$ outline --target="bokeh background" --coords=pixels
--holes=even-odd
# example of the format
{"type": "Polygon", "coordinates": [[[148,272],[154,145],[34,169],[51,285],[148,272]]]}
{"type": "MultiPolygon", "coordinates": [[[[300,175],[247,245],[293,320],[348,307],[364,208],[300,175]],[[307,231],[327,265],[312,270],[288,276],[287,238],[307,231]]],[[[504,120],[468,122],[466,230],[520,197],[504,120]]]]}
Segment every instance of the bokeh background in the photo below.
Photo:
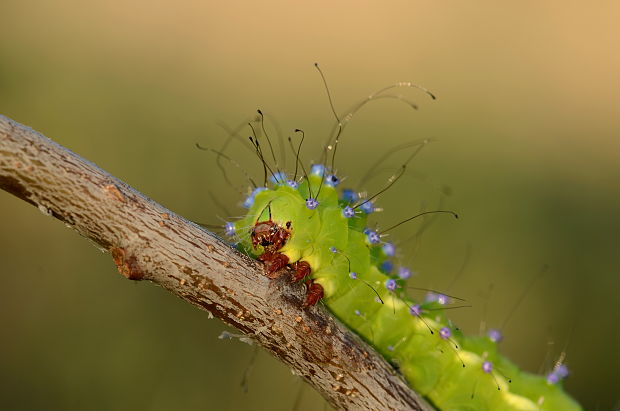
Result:
{"type": "MultiPolygon", "coordinates": [[[[338,169],[352,187],[384,150],[414,139],[433,137],[402,180],[377,203],[387,210],[375,218],[384,227],[421,210],[444,206],[459,212],[461,219],[437,218],[420,237],[410,239],[424,223],[412,222],[391,233],[401,241],[401,260],[418,272],[414,285],[445,290],[467,299],[474,307],[453,312],[455,320],[469,333],[477,333],[482,322],[498,327],[508,318],[502,350],[528,371],[547,370],[563,350],[572,373],[565,386],[589,409],[611,409],[620,399],[620,338],[617,329],[620,262],[620,110],[619,2],[521,1],[517,2],[343,1],[151,1],[3,0],[0,4],[0,112],[51,137],[189,219],[214,224],[239,213],[240,192],[225,183],[212,155],[195,149],[194,143],[217,148],[229,135],[221,125],[233,128],[253,118],[258,107],[267,114],[267,130],[288,137],[296,127],[304,129],[308,138],[302,155],[305,162],[319,159],[321,145],[333,124],[325,91],[313,64],[317,60],[326,74],[337,110],[341,113],[374,90],[398,81],[413,81],[431,89],[440,97],[434,102],[415,90],[396,91],[421,104],[417,112],[396,100],[382,99],[366,106],[348,126],[339,151],[338,169]],[[512,316],[512,308],[544,263],[551,268],[536,281],[512,316]]],[[[118,274],[110,258],[71,231],[6,193],[0,193],[0,260],[0,407],[4,409],[277,410],[324,409],[324,401],[266,353],[257,352],[246,394],[240,384],[253,355],[253,347],[217,337],[227,327],[150,283],[130,283],[118,274]]],[[[365,188],[377,192],[401,162],[397,156],[385,161],[365,188]]],[[[227,152],[258,177],[261,164],[239,143],[227,152]]],[[[246,188],[242,174],[232,173],[237,187],[246,188]]]]}

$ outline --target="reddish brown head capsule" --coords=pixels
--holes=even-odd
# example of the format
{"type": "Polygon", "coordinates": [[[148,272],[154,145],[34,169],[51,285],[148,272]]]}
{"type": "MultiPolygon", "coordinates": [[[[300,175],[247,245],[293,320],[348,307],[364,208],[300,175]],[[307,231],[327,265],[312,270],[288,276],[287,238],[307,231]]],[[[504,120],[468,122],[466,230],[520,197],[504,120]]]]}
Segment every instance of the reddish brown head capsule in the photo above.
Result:
{"type": "Polygon", "coordinates": [[[287,256],[278,252],[279,249],[283,247],[290,235],[291,221],[287,222],[284,228],[270,219],[267,221],[258,222],[250,229],[250,235],[253,247],[256,249],[259,245],[263,247],[264,251],[258,258],[264,262],[268,277],[275,278],[279,275],[275,274],[287,265],[289,260],[287,256]]]}
{"type": "Polygon", "coordinates": [[[256,248],[260,245],[264,248],[265,252],[270,253],[275,253],[285,244],[290,235],[291,222],[286,222],[286,228],[279,225],[271,220],[267,221],[257,222],[254,227],[251,227],[250,234],[253,247],[256,248]]]}

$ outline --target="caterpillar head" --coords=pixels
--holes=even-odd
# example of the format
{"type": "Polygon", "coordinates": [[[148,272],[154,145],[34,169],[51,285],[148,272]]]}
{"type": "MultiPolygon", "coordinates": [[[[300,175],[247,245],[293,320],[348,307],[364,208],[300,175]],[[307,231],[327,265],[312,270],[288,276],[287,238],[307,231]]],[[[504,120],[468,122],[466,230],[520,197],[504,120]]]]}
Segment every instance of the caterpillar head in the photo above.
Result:
{"type": "Polygon", "coordinates": [[[266,252],[273,253],[280,249],[286,242],[290,236],[291,221],[286,221],[285,226],[281,226],[270,219],[266,221],[258,222],[250,229],[250,234],[252,245],[255,250],[260,244],[266,252]]]}

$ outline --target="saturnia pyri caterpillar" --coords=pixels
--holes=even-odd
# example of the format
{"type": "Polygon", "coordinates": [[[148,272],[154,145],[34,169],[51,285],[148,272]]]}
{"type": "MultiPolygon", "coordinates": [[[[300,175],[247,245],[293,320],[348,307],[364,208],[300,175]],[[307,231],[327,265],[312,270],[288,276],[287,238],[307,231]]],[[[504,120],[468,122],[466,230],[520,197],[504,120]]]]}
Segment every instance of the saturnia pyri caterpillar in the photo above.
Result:
{"type": "MultiPolygon", "coordinates": [[[[304,281],[307,291],[304,306],[312,306],[322,301],[334,315],[369,343],[391,363],[396,365],[411,387],[426,398],[439,410],[577,410],[581,407],[562,389],[562,381],[569,374],[566,365],[559,360],[547,375],[537,375],[521,370],[497,350],[502,336],[498,330],[490,330],[486,336],[465,336],[445,315],[454,297],[431,291],[424,300],[418,301],[406,295],[406,284],[412,272],[407,268],[394,266],[395,246],[381,237],[394,226],[383,229],[370,228],[369,217],[375,210],[373,200],[398,180],[419,149],[413,153],[379,193],[366,198],[349,189],[339,189],[341,178],[336,174],[335,161],[339,141],[344,127],[358,109],[373,99],[398,97],[387,93],[393,87],[412,87],[420,89],[434,99],[430,92],[411,83],[397,83],[372,94],[341,120],[333,108],[329,91],[326,87],[332,110],[337,121],[334,134],[325,146],[322,162],[306,168],[299,156],[305,136],[302,130],[295,130],[299,140],[295,145],[289,137],[290,149],[295,157],[294,172],[280,169],[270,139],[259,139],[254,128],[250,141],[261,163],[264,173],[262,185],[255,184],[254,179],[248,178],[254,186],[242,205],[248,212],[243,218],[225,224],[225,232],[243,252],[264,262],[267,276],[274,278],[280,275],[287,266],[293,269],[292,281],[304,281]]],[[[430,213],[442,213],[459,217],[449,209],[418,213],[402,223],[430,213]]],[[[221,151],[213,150],[218,157],[233,161],[221,151]]],[[[264,115],[259,111],[261,127],[264,115]]],[[[426,140],[416,145],[422,147],[426,140]]]]}

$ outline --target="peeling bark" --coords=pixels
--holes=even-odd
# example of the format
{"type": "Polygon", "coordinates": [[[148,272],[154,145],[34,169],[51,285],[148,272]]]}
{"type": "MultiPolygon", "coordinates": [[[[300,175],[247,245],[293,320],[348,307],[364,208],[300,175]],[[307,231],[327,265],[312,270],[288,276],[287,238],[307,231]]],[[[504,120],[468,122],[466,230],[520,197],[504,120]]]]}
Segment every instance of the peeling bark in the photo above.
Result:
{"type": "Polygon", "coordinates": [[[206,310],[249,336],[302,377],[338,409],[405,410],[427,410],[431,408],[413,392],[380,355],[336,320],[322,307],[302,308],[304,293],[302,285],[291,284],[284,276],[274,280],[266,278],[261,264],[239,253],[213,234],[168,210],[86,160],[29,128],[0,115],[0,188],[37,207],[43,212],[60,220],[110,253],[121,274],[131,280],[148,280],[165,288],[188,302],[206,310]]]}

